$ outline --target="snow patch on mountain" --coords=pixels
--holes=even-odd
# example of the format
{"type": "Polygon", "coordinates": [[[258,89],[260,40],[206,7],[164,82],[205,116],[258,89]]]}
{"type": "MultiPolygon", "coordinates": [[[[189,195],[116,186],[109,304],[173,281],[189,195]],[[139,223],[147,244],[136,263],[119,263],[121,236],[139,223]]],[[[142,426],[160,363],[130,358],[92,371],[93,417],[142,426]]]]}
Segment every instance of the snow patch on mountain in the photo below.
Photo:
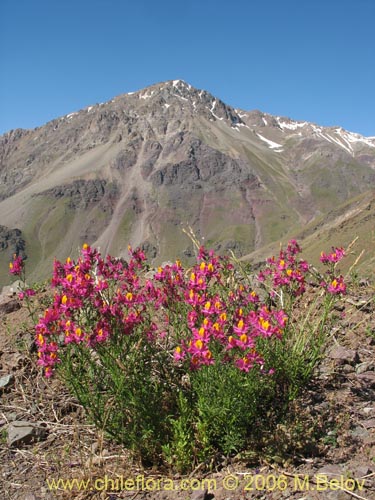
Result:
{"type": "MultiPolygon", "coordinates": [[[[268,139],[261,135],[262,134],[257,133],[256,135],[263,141],[267,143],[269,147],[269,148],[274,150],[279,149],[283,147],[282,145],[272,141],[268,139]]],[[[279,152],[278,150],[277,152],[279,152]]]]}
{"type": "Polygon", "coordinates": [[[336,133],[340,135],[344,140],[350,143],[362,143],[375,148],[375,138],[373,137],[366,137],[361,135],[357,133],[349,132],[345,130],[342,128],[336,128],[336,133]]]}
{"type": "Polygon", "coordinates": [[[289,120],[291,121],[285,121],[280,117],[276,117],[277,122],[281,129],[298,130],[296,129],[304,127],[309,124],[307,123],[309,122],[300,122],[289,120]]]}

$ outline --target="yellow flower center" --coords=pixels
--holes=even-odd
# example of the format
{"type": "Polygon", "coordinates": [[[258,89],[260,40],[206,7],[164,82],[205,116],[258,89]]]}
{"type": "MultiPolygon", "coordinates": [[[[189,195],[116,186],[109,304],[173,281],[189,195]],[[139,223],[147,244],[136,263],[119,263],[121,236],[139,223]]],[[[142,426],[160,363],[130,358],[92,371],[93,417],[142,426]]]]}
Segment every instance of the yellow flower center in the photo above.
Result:
{"type": "Polygon", "coordinates": [[[195,341],[195,346],[199,349],[201,349],[203,347],[203,343],[202,340],[199,339],[195,341]]]}
{"type": "Polygon", "coordinates": [[[262,317],[260,320],[260,324],[261,326],[264,330],[268,330],[270,326],[270,324],[266,319],[265,321],[262,317]]]}

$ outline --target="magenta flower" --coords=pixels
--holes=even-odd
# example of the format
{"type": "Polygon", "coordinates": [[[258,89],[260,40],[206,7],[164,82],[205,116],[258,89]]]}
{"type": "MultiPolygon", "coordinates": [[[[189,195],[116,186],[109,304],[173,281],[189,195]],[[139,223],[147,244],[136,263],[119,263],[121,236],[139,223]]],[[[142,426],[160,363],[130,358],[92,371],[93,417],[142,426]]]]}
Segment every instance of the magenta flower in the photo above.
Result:
{"type": "Polygon", "coordinates": [[[334,279],[327,287],[327,291],[332,294],[345,294],[346,292],[346,285],[342,276],[339,277],[334,279]]]}
{"type": "Polygon", "coordinates": [[[336,248],[332,247],[332,252],[328,254],[322,251],[320,257],[320,261],[323,263],[336,263],[340,261],[344,256],[345,258],[345,252],[344,248],[340,247],[336,247],[336,248]]]}
{"type": "Polygon", "coordinates": [[[37,293],[34,290],[29,288],[29,289],[24,290],[20,292],[19,292],[18,296],[20,300],[22,300],[26,297],[30,297],[35,295],[37,293]]]}
{"type": "Polygon", "coordinates": [[[19,255],[18,257],[14,256],[14,258],[13,262],[9,263],[9,270],[10,274],[15,275],[20,275],[23,269],[24,265],[22,258],[19,255]]]}

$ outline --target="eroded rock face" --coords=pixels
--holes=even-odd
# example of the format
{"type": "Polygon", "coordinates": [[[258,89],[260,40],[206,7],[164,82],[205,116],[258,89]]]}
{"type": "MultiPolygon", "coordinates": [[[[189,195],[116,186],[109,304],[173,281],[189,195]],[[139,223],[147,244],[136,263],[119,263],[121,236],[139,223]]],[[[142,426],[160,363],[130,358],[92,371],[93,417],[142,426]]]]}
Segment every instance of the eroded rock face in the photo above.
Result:
{"type": "Polygon", "coordinates": [[[94,180],[77,180],[70,184],[60,185],[50,189],[38,193],[38,196],[50,196],[57,199],[64,198],[69,200],[69,207],[73,209],[86,208],[91,204],[100,203],[105,197],[108,201],[115,200],[118,195],[118,189],[116,183],[109,183],[105,180],[99,179],[94,180]]]}
{"type": "Polygon", "coordinates": [[[14,254],[23,258],[27,257],[26,256],[25,251],[25,241],[22,236],[22,231],[16,228],[15,229],[11,229],[5,226],[0,225],[0,252],[5,252],[8,256],[10,260],[14,254]]]}
{"type": "Polygon", "coordinates": [[[182,190],[190,190],[204,187],[208,190],[220,192],[224,189],[228,189],[241,186],[245,182],[257,180],[257,177],[252,173],[249,165],[241,159],[237,160],[202,143],[200,140],[190,137],[184,141],[183,147],[186,153],[186,159],[176,163],[168,163],[152,175],[151,180],[155,186],[178,186],[182,190]]]}

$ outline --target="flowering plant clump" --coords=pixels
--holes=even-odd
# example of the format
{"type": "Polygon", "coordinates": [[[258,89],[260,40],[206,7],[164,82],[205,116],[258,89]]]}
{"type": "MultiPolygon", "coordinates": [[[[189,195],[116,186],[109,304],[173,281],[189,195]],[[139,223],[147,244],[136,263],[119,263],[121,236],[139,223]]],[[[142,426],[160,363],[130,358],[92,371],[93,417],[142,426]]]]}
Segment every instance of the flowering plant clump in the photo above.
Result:
{"type": "MultiPolygon", "coordinates": [[[[329,268],[325,279],[305,261],[297,258],[302,249],[293,239],[277,258],[271,258],[255,280],[249,280],[228,257],[220,257],[202,247],[198,251],[197,262],[191,269],[184,269],[180,260],[151,272],[142,250],[129,248],[129,261],[102,255],[85,243],[77,260],[55,261],[52,281],[53,299],[35,325],[38,361],[47,378],[57,372],[85,407],[90,418],[110,436],[139,454],[143,460],[154,462],[163,459],[183,470],[219,451],[229,453],[243,450],[251,437],[253,425],[275,401],[275,397],[289,399],[309,376],[319,356],[332,304],[345,290],[344,277],[335,274],[335,266],[344,255],[343,249],[336,249],[328,255],[322,253],[321,260],[329,268]],[[324,302],[324,314],[311,326],[307,314],[303,323],[293,308],[310,289],[312,280],[319,285],[316,304],[324,302]]],[[[23,270],[22,260],[16,259],[9,268],[14,274],[23,270]]],[[[24,289],[22,298],[29,300],[33,293],[24,289]]]]}
{"type": "Polygon", "coordinates": [[[341,261],[345,256],[345,251],[342,247],[338,248],[333,247],[332,252],[328,254],[321,252],[320,261],[328,266],[327,274],[328,276],[328,281],[322,281],[322,285],[329,293],[334,294],[346,294],[346,285],[344,279],[342,275],[335,275],[335,271],[337,263],[341,261]]]}

